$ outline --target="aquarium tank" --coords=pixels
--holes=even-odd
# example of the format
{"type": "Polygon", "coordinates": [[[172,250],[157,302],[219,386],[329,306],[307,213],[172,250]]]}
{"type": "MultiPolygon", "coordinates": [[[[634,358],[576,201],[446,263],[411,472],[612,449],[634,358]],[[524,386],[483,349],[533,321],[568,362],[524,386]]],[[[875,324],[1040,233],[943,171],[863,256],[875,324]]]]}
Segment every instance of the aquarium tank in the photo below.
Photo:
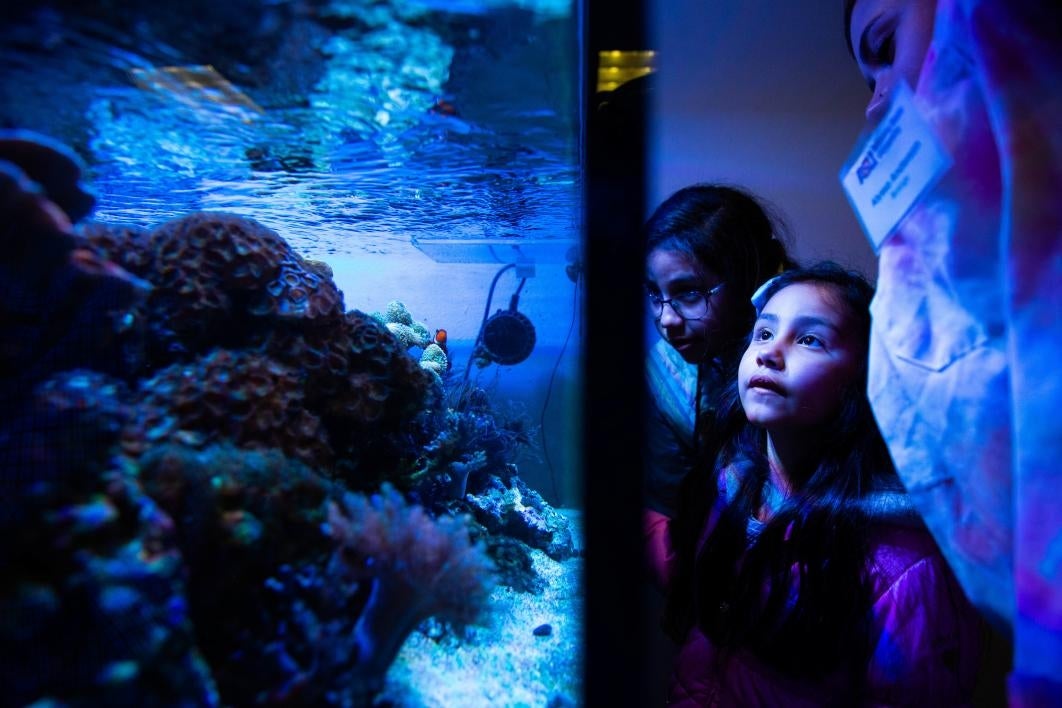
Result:
{"type": "Polygon", "coordinates": [[[580,366],[582,273],[578,7],[574,0],[53,0],[27,0],[0,12],[0,486],[0,704],[18,706],[565,706],[582,705],[580,366]]]}

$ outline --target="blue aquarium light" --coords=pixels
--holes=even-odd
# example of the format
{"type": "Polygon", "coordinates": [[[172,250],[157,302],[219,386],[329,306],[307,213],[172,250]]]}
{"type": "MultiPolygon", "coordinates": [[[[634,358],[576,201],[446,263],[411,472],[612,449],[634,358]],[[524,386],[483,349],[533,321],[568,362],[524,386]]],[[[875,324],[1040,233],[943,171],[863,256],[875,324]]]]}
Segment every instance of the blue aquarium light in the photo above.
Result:
{"type": "Polygon", "coordinates": [[[413,245],[435,261],[441,263],[495,263],[499,264],[544,263],[566,263],[574,259],[572,254],[578,251],[579,241],[572,239],[521,239],[517,238],[503,239],[419,239],[414,237],[412,241],[413,245]]]}

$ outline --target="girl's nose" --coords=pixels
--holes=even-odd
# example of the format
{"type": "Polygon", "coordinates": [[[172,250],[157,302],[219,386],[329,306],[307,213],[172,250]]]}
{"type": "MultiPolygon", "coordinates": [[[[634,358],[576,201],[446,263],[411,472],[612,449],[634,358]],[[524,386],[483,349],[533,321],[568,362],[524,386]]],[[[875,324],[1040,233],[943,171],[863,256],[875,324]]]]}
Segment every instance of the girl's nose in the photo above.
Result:
{"type": "Polygon", "coordinates": [[[774,344],[758,349],[756,358],[757,364],[765,368],[781,370],[784,366],[784,361],[778,348],[774,344]]]}

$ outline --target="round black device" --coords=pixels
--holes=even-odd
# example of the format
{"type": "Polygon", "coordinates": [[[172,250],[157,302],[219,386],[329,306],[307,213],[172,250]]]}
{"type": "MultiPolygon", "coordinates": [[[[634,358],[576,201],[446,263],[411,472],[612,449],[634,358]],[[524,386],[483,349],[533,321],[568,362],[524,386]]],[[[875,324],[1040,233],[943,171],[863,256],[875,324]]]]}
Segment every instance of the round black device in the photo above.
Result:
{"type": "Polygon", "coordinates": [[[536,337],[534,326],[526,316],[514,309],[499,310],[487,320],[483,327],[481,345],[489,359],[499,364],[508,365],[520,363],[528,357],[534,348],[536,337]]]}

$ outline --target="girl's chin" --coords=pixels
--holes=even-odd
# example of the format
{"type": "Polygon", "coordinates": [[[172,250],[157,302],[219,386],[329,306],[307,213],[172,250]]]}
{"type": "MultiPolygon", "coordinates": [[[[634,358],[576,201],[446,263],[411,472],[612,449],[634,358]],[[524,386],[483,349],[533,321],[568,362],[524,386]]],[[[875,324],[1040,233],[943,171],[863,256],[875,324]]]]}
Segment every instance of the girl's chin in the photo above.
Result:
{"type": "Polygon", "coordinates": [[[695,364],[699,363],[705,359],[705,348],[703,344],[694,342],[689,342],[674,347],[685,362],[695,364]]]}

